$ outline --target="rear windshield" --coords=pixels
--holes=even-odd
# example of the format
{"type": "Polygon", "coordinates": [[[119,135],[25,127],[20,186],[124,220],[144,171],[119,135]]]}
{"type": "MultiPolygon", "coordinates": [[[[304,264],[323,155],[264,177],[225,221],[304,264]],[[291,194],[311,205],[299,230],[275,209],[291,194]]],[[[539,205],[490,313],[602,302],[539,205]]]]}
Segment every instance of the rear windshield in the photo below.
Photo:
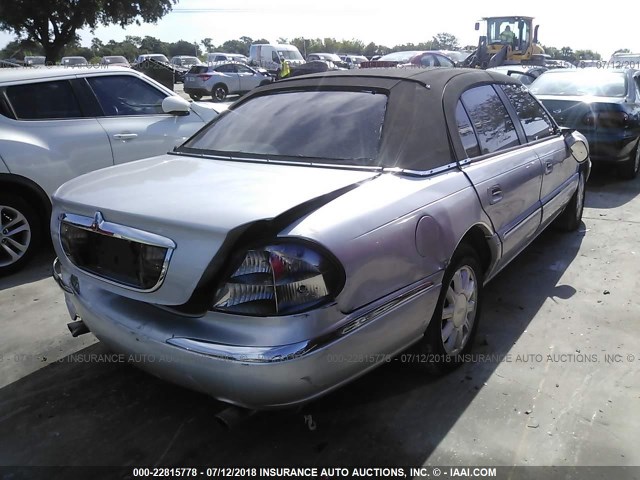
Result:
{"type": "Polygon", "coordinates": [[[625,74],[620,72],[595,72],[579,70],[580,71],[574,71],[542,74],[531,86],[530,91],[535,94],[540,95],[569,96],[590,96],[613,97],[624,97],[627,91],[625,74]]]}
{"type": "Polygon", "coordinates": [[[256,97],[228,111],[182,146],[187,149],[205,151],[215,154],[228,154],[283,158],[304,161],[323,161],[356,165],[378,166],[376,161],[387,102],[387,95],[368,91],[293,91],[256,97]]]}
{"type": "Polygon", "coordinates": [[[206,65],[195,65],[190,68],[189,73],[196,74],[200,74],[208,72],[210,69],[210,67],[206,65]]]}
{"type": "Polygon", "coordinates": [[[405,51],[403,52],[397,52],[389,54],[383,56],[378,59],[380,61],[392,61],[405,62],[409,62],[410,59],[419,54],[423,52],[419,51],[405,51]]]}

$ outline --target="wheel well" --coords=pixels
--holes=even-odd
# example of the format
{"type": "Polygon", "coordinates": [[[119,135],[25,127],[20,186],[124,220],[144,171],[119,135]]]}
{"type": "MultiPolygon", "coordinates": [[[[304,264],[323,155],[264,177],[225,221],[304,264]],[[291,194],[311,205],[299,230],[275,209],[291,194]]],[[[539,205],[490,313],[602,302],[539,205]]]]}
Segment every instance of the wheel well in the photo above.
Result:
{"type": "Polygon", "coordinates": [[[223,87],[226,91],[228,91],[228,87],[222,82],[218,82],[213,86],[212,91],[217,88],[219,87],[223,87]]]}
{"type": "Polygon", "coordinates": [[[51,202],[47,194],[37,185],[28,179],[11,175],[4,174],[0,176],[0,191],[13,195],[18,196],[25,200],[34,210],[40,217],[42,221],[42,227],[44,232],[48,231],[52,207],[51,202]]]}
{"type": "Polygon", "coordinates": [[[460,244],[466,244],[472,247],[477,252],[484,273],[487,273],[492,263],[492,253],[487,240],[485,231],[479,225],[475,225],[466,233],[460,242],[460,244]]]}

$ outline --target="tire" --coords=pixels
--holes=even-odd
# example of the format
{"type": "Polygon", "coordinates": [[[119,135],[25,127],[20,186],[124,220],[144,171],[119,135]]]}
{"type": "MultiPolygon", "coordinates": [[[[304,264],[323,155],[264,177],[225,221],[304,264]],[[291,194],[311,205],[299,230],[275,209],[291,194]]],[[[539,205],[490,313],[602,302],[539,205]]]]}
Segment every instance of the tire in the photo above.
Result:
{"type": "Polygon", "coordinates": [[[580,171],[578,185],[576,191],[563,211],[558,217],[555,222],[555,226],[560,230],[566,232],[571,232],[577,230],[581,223],[586,193],[585,183],[586,184],[584,171],[580,171]]]}
{"type": "Polygon", "coordinates": [[[19,270],[27,264],[37,250],[42,240],[42,220],[29,204],[20,197],[2,194],[0,198],[0,276],[9,274],[19,270]]]}
{"type": "Polygon", "coordinates": [[[194,94],[189,94],[190,98],[195,101],[198,101],[202,99],[202,95],[194,94]]]}
{"type": "Polygon", "coordinates": [[[631,180],[635,179],[638,175],[640,168],[640,140],[635,150],[635,152],[630,159],[621,164],[618,171],[620,177],[624,179],[631,180]]]}
{"type": "Polygon", "coordinates": [[[478,327],[482,300],[484,275],[478,255],[473,247],[463,243],[458,248],[444,274],[442,286],[437,305],[424,337],[416,346],[418,355],[411,357],[421,359],[418,363],[419,367],[433,374],[439,375],[449,372],[463,363],[463,356],[471,350],[478,327]]]}
{"type": "Polygon", "coordinates": [[[226,86],[222,84],[219,84],[214,86],[211,92],[211,95],[214,101],[219,102],[220,102],[224,101],[228,94],[228,90],[226,86]]]}

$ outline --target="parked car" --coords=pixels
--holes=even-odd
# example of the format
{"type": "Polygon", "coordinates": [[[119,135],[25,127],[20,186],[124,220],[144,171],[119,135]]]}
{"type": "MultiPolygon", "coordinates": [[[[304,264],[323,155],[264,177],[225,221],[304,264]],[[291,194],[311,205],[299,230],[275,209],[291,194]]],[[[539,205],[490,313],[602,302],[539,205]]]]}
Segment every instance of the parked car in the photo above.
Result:
{"type": "Polygon", "coordinates": [[[400,52],[395,52],[381,57],[377,60],[373,60],[368,62],[362,62],[360,65],[361,68],[382,68],[402,66],[417,66],[426,67],[433,66],[454,67],[454,62],[449,58],[436,51],[404,51],[400,52]]]}
{"type": "Polygon", "coordinates": [[[640,71],[629,69],[622,70],[608,69],[560,69],[548,71],[532,83],[530,89],[544,104],[560,125],[577,129],[588,139],[591,151],[591,157],[594,163],[606,163],[618,166],[618,172],[623,178],[632,179],[636,177],[640,168],[640,71]]]}
{"type": "Polygon", "coordinates": [[[343,61],[341,57],[336,54],[322,53],[313,53],[308,55],[307,54],[306,62],[316,61],[320,61],[331,62],[335,67],[340,68],[348,69],[349,65],[344,61],[343,61]]]}
{"type": "Polygon", "coordinates": [[[71,67],[84,66],[88,65],[88,62],[84,57],[80,56],[69,56],[67,57],[62,57],[61,61],[61,65],[67,67],[71,67]]]}
{"type": "Polygon", "coordinates": [[[509,75],[518,80],[524,85],[528,86],[538,77],[548,70],[548,68],[543,66],[529,65],[504,65],[487,69],[489,71],[494,71],[509,75]]]}
{"type": "Polygon", "coordinates": [[[441,54],[450,59],[454,62],[456,66],[463,66],[464,62],[475,52],[471,51],[462,50],[458,51],[454,50],[440,50],[436,52],[441,54]]]}
{"type": "Polygon", "coordinates": [[[347,65],[349,69],[360,68],[360,63],[369,61],[366,56],[360,55],[349,54],[345,55],[340,55],[340,57],[347,65]]]}
{"type": "Polygon", "coordinates": [[[176,71],[175,80],[176,83],[184,83],[184,79],[186,75],[193,65],[204,65],[197,57],[193,56],[187,56],[181,55],[172,57],[170,63],[174,67],[176,71]]]}
{"type": "Polygon", "coordinates": [[[282,61],[287,61],[290,67],[294,68],[306,62],[295,45],[281,44],[254,44],[250,46],[250,58],[251,64],[260,67],[265,68],[269,73],[275,77],[279,77],[282,66],[282,61]]]}
{"type": "Polygon", "coordinates": [[[223,64],[195,66],[186,74],[185,79],[184,92],[196,101],[205,96],[210,96],[216,101],[223,101],[230,94],[241,94],[250,91],[257,87],[271,83],[272,79],[268,74],[262,73],[246,65],[239,63],[221,63],[223,64]]]}
{"type": "Polygon", "coordinates": [[[312,400],[382,364],[412,345],[431,370],[443,372],[459,364],[471,347],[479,323],[484,286],[554,220],[567,231],[580,225],[589,166],[587,141],[581,134],[560,130],[538,101],[514,78],[481,70],[441,69],[408,69],[352,70],[279,81],[247,95],[170,154],[95,172],[65,184],[55,193],[51,231],[57,255],[53,276],[64,289],[75,335],[91,331],[112,350],[142,359],[136,365],[158,376],[251,409],[285,407],[312,400]]]}
{"type": "Polygon", "coordinates": [[[130,64],[127,59],[123,56],[105,56],[101,58],[100,64],[102,65],[109,66],[130,67],[130,64]]]}
{"type": "Polygon", "coordinates": [[[65,181],[93,170],[163,153],[181,143],[217,114],[211,104],[191,104],[151,79],[131,69],[119,67],[105,69],[52,67],[35,69],[9,69],[0,72],[0,203],[0,275],[17,270],[27,262],[47,233],[51,209],[49,195],[65,181]]]}
{"type": "Polygon", "coordinates": [[[232,53],[225,53],[213,52],[207,54],[207,63],[235,62],[240,62],[245,64],[249,64],[249,59],[245,55],[232,53]]]}
{"type": "Polygon", "coordinates": [[[45,66],[46,58],[45,56],[25,56],[24,59],[24,65],[27,66],[39,67],[40,66],[45,66]]]}
{"type": "Polygon", "coordinates": [[[163,54],[142,54],[137,57],[135,63],[134,61],[134,66],[136,66],[140,64],[146,60],[151,59],[161,63],[168,64],[170,63],[168,58],[163,54]]]}
{"type": "Polygon", "coordinates": [[[628,68],[640,70],[640,53],[614,53],[610,58],[608,64],[604,64],[601,68],[606,68],[623,69],[628,68]]]}

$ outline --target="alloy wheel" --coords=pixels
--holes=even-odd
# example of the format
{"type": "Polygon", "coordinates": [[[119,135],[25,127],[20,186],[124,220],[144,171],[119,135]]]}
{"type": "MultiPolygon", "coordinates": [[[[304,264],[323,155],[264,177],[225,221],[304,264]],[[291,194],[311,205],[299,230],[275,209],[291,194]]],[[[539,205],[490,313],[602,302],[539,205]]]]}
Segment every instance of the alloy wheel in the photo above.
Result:
{"type": "Polygon", "coordinates": [[[4,205],[0,205],[0,268],[14,264],[24,256],[28,249],[31,241],[31,228],[27,219],[23,214],[14,208],[4,205]]]}

